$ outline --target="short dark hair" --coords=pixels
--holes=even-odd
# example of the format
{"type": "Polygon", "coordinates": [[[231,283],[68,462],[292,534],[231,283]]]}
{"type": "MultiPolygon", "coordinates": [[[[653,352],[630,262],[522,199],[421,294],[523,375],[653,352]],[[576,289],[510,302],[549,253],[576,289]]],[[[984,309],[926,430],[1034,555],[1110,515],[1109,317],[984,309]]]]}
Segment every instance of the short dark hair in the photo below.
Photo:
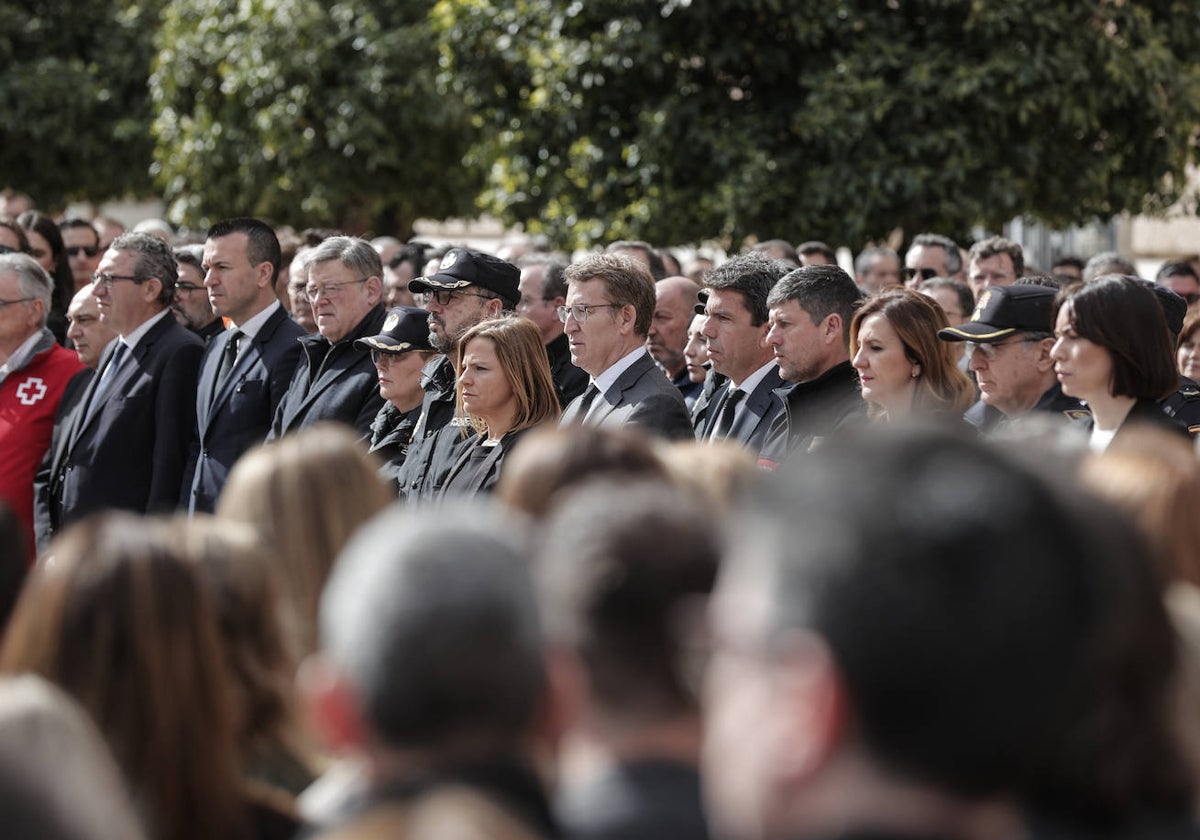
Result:
{"type": "Polygon", "coordinates": [[[372,732],[388,746],[452,750],[465,743],[488,750],[512,749],[527,735],[542,698],[545,682],[541,635],[527,549],[508,512],[478,503],[457,501],[440,506],[437,516],[393,507],[365,525],[341,553],[320,603],[321,648],[353,684],[372,732]]]}
{"type": "Polygon", "coordinates": [[[1085,263],[1081,258],[1071,255],[1064,255],[1053,261],[1051,266],[1052,270],[1062,266],[1069,266],[1075,268],[1082,273],[1085,263]]]}
{"type": "Polygon", "coordinates": [[[1105,348],[1111,357],[1113,370],[1110,390],[1113,395],[1160,400],[1177,388],[1179,382],[1173,356],[1173,344],[1163,309],[1155,294],[1136,277],[1121,275],[1103,275],[1090,282],[1061,293],[1056,302],[1056,310],[1066,306],[1072,327],[1081,336],[1105,348]]]}
{"type": "Polygon", "coordinates": [[[548,637],[577,651],[587,673],[594,703],[615,716],[633,716],[645,722],[698,709],[697,686],[686,668],[682,612],[710,593],[717,573],[720,543],[714,521],[680,491],[664,483],[603,481],[586,486],[563,504],[548,522],[538,567],[539,586],[548,637]]]}
{"type": "Polygon", "coordinates": [[[704,278],[703,285],[705,289],[734,291],[741,294],[746,308],[750,312],[752,326],[759,326],[765,323],[768,317],[768,297],[773,287],[791,268],[785,263],[752,250],[738,256],[709,271],[704,278]]]}
{"type": "Polygon", "coordinates": [[[247,217],[241,217],[219,221],[209,228],[205,239],[216,239],[235,233],[244,233],[247,238],[247,258],[252,266],[267,262],[272,265],[272,286],[277,281],[282,259],[282,252],[279,240],[273,228],[261,220],[247,217]]]}
{"type": "Polygon", "coordinates": [[[1023,250],[1020,244],[999,236],[993,236],[973,244],[969,252],[969,256],[971,260],[983,259],[1003,254],[1008,255],[1012,263],[1014,271],[1014,277],[1021,277],[1024,272],[1024,261],[1023,250]]]}
{"type": "Polygon", "coordinates": [[[1127,813],[1150,800],[1185,806],[1191,785],[1168,712],[1177,647],[1145,545],[1128,522],[1105,505],[1041,478],[984,442],[922,430],[875,427],[830,440],[802,464],[776,473],[743,502],[724,562],[747,567],[768,599],[764,649],[796,630],[811,630],[828,644],[853,708],[855,730],[872,756],[895,772],[966,798],[1013,794],[1045,813],[1096,815],[1114,809],[1127,813]]]}
{"type": "Polygon", "coordinates": [[[90,230],[98,247],[100,240],[99,233],[95,228],[91,222],[79,217],[70,217],[63,220],[59,223],[59,230],[63,232],[68,230],[81,229],[90,230]]]}
{"type": "Polygon", "coordinates": [[[136,262],[133,270],[140,283],[151,278],[158,278],[162,287],[157,301],[164,307],[170,306],[175,297],[175,286],[178,279],[178,267],[172,246],[158,237],[150,234],[137,232],[126,232],[114,239],[108,249],[119,251],[124,250],[136,253],[136,262]]]}
{"type": "Polygon", "coordinates": [[[814,325],[818,324],[831,314],[836,313],[841,317],[843,341],[848,345],[849,337],[849,327],[854,311],[862,301],[862,292],[851,277],[837,265],[811,265],[793,269],[782,277],[773,287],[767,297],[768,308],[778,306],[789,300],[794,300],[808,315],[814,325]]]}
{"type": "Polygon", "coordinates": [[[1190,263],[1185,261],[1170,261],[1163,264],[1158,271],[1156,275],[1156,280],[1161,282],[1164,279],[1176,276],[1190,276],[1200,284],[1200,275],[1190,263]]]}

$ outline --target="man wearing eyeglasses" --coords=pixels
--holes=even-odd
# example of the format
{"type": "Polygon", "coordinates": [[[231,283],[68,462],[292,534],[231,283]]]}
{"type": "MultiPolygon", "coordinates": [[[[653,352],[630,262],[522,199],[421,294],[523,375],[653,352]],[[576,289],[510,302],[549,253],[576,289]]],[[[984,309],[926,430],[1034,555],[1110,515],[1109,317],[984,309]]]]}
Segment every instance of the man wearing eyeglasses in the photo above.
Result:
{"type": "Polygon", "coordinates": [[[213,309],[204,285],[203,246],[187,245],[175,248],[179,274],[172,310],[177,320],[199,337],[208,346],[213,338],[225,331],[225,324],[213,309]]]}
{"type": "Polygon", "coordinates": [[[76,291],[91,283],[92,275],[98,266],[101,254],[99,234],[89,221],[79,218],[69,218],[59,224],[76,291]]]}
{"type": "Polygon", "coordinates": [[[905,285],[914,289],[920,282],[936,277],[951,277],[965,281],[962,256],[956,243],[948,237],[937,234],[925,233],[915,236],[905,256],[905,285]]]}
{"type": "Polygon", "coordinates": [[[470,327],[518,306],[521,298],[519,268],[492,255],[463,248],[448,249],[434,273],[410,281],[409,290],[423,299],[425,308],[429,311],[429,343],[441,354],[426,364],[422,371],[425,394],[408,453],[397,477],[400,495],[411,501],[435,498],[469,441],[455,412],[455,359],[460,339],[470,327]]]}
{"type": "Polygon", "coordinates": [[[1052,305],[1057,291],[1047,286],[1018,284],[984,289],[969,322],[939,330],[939,339],[952,342],[966,342],[965,354],[980,389],[981,399],[965,413],[965,419],[983,431],[990,432],[1033,411],[1046,412],[1070,419],[1085,417],[1089,413],[1081,402],[1064,394],[1056,378],[1050,350],[1054,342],[1052,305]]]}
{"type": "Polygon", "coordinates": [[[75,376],[83,367],[76,354],[59,345],[46,326],[53,286],[51,278],[31,257],[23,254],[0,255],[0,497],[17,515],[25,535],[25,544],[31,559],[34,542],[34,479],[40,463],[50,446],[58,407],[75,376]]]}
{"type": "Polygon", "coordinates": [[[269,434],[275,413],[289,387],[302,351],[298,339],[306,334],[280,304],[274,290],[281,263],[281,246],[272,227],[254,218],[236,218],[218,222],[209,229],[202,251],[200,292],[206,308],[213,312],[218,324],[226,317],[232,326],[212,338],[202,362],[196,404],[195,435],[181,491],[181,506],[192,512],[211,512],[235,461],[269,434]]]}
{"type": "Polygon", "coordinates": [[[148,234],[131,233],[118,237],[100,261],[93,288],[102,321],[116,331],[118,337],[104,353],[98,370],[68,422],[66,444],[53,454],[46,497],[46,521],[52,534],[89,513],[107,508],[147,513],[174,510],[177,505],[194,423],[197,374],[204,343],[176,321],[169,310],[178,274],[174,254],[168,244],[148,234]]]}
{"type": "Polygon", "coordinates": [[[297,339],[303,351],[287,392],[278,405],[268,440],[322,421],[340,422],[353,427],[362,438],[368,438],[373,420],[385,401],[379,394],[377,374],[368,349],[354,345],[356,340],[380,333],[385,318],[382,281],[383,269],[379,254],[366,240],[338,235],[325,240],[311,251],[306,295],[317,323],[317,333],[297,339]]]}
{"type": "Polygon", "coordinates": [[[640,262],[615,254],[594,255],[568,267],[564,273],[569,287],[565,305],[557,309],[568,339],[573,362],[592,377],[588,390],[567,406],[561,421],[564,426],[576,423],[611,428],[634,426],[668,438],[685,439],[694,436],[684,398],[649,355],[645,346],[656,305],[655,284],[648,271],[640,262]]]}

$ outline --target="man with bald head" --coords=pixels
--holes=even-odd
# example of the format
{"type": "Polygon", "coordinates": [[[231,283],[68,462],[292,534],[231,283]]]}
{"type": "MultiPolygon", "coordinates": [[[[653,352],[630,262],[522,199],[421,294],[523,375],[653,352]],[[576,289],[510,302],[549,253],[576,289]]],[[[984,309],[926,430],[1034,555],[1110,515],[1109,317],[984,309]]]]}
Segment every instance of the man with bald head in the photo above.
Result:
{"type": "Polygon", "coordinates": [[[688,338],[688,328],[694,316],[694,309],[699,299],[700,286],[689,278],[682,276],[670,276],[656,283],[656,307],[647,338],[647,349],[654,360],[682,393],[689,408],[693,406],[703,386],[703,382],[693,382],[689,375],[684,353],[688,338]]]}

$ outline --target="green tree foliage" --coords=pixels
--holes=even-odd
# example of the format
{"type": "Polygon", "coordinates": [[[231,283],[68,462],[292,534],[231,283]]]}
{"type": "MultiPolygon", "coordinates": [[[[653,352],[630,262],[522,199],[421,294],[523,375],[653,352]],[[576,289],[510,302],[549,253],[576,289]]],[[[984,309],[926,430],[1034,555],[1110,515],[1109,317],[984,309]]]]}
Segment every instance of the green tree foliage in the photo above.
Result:
{"type": "Polygon", "coordinates": [[[80,3],[69,0],[41,0],[37,2],[0,2],[0,184],[28,191],[42,208],[56,209],[73,200],[100,201],[129,194],[142,195],[149,191],[152,144],[149,132],[150,104],[146,86],[161,1],[80,3]]]}
{"type": "Polygon", "coordinates": [[[654,3],[587,0],[443,0],[434,9],[448,61],[445,87],[478,111],[484,138],[473,152],[475,164],[492,172],[484,203],[503,217],[575,244],[629,237],[676,243],[711,237],[814,238],[856,245],[895,229],[959,232],[978,224],[993,229],[1020,214],[1057,226],[1124,211],[1156,211],[1179,197],[1200,117],[1200,5],[1188,0],[1104,0],[1094,3],[1042,0],[660,0],[654,3]]]}
{"type": "Polygon", "coordinates": [[[192,0],[172,4],[165,18],[151,87],[157,111],[154,127],[157,143],[155,172],[169,199],[171,219],[198,225],[232,214],[255,214],[284,224],[337,226],[352,232],[405,232],[418,215],[440,217],[471,212],[483,177],[460,165],[470,139],[470,125],[459,103],[440,99],[435,90],[437,49],[427,17],[430,3],[401,0],[348,0],[331,4],[318,0],[192,0]]]}

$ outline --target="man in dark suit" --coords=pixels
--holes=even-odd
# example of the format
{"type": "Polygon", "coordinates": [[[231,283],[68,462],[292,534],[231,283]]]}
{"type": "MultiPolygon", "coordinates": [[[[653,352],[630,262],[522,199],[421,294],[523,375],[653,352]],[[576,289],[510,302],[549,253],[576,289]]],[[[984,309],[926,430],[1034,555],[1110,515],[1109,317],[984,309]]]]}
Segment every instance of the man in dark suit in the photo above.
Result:
{"type": "Polygon", "coordinates": [[[382,265],[378,253],[366,240],[336,235],[325,240],[312,251],[306,293],[317,322],[318,332],[298,339],[303,351],[288,390],[277,408],[269,438],[275,439],[289,432],[322,421],[335,421],[351,426],[363,437],[368,439],[373,420],[384,403],[378,389],[378,375],[368,349],[354,345],[357,339],[380,334],[386,314],[382,302],[382,265]]]}
{"type": "Polygon", "coordinates": [[[53,453],[46,501],[51,531],[56,533],[76,519],[94,511],[111,508],[143,512],[166,511],[176,508],[194,423],[197,376],[204,343],[173,318],[170,309],[177,273],[175,257],[167,243],[149,234],[132,233],[119,236],[102,257],[93,288],[102,321],[116,330],[118,337],[105,352],[98,372],[84,393],[68,427],[65,446],[53,453]]]}
{"type": "Polygon", "coordinates": [[[769,328],[767,297],[774,285],[788,270],[786,264],[754,251],[732,259],[705,275],[704,302],[696,307],[697,313],[706,315],[701,332],[707,342],[707,352],[714,371],[729,378],[727,384],[713,396],[704,424],[697,432],[697,439],[708,441],[725,438],[740,442],[757,454],[762,448],[773,419],[783,409],[772,393],[784,384],[770,346],[764,342],[769,328]]]}
{"type": "Polygon", "coordinates": [[[196,433],[182,489],[181,504],[191,512],[211,512],[232,466],[242,454],[267,436],[276,410],[291,381],[301,350],[298,339],[305,334],[280,305],[274,291],[281,260],[280,243],[271,227],[255,218],[240,218],[219,222],[209,230],[203,252],[204,283],[214,313],[232,322],[232,328],[213,337],[202,360],[197,398],[196,433]]]}
{"type": "Polygon", "coordinates": [[[690,418],[682,394],[655,364],[645,346],[656,303],[654,281],[642,263],[616,254],[594,255],[566,268],[568,291],[565,305],[558,310],[567,335],[573,362],[592,377],[587,391],[569,404],[562,417],[562,425],[577,423],[613,428],[632,425],[669,438],[684,439],[692,436],[690,418]]]}
{"type": "Polygon", "coordinates": [[[519,287],[521,297],[517,307],[518,314],[534,322],[538,327],[547,350],[553,382],[558,390],[561,404],[566,405],[582,394],[588,384],[588,375],[572,363],[567,338],[557,314],[557,307],[565,304],[566,284],[563,278],[566,265],[553,257],[543,254],[535,254],[521,259],[519,287]]]}

